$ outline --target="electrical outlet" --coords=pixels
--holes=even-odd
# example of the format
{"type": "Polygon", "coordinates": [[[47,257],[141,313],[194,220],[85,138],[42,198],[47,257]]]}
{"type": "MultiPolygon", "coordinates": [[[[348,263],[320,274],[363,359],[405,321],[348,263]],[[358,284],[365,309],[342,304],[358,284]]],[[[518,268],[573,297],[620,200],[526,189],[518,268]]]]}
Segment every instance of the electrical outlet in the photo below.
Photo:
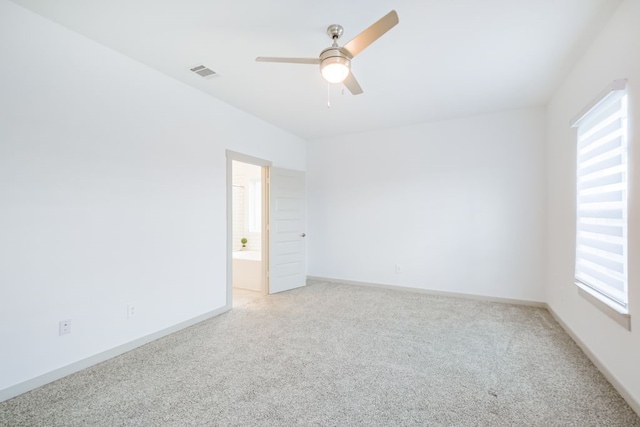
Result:
{"type": "Polygon", "coordinates": [[[398,264],[396,264],[395,268],[396,274],[401,274],[402,272],[402,267],[398,264]]]}
{"type": "Polygon", "coordinates": [[[66,320],[59,321],[59,334],[60,336],[68,334],[72,333],[71,332],[71,320],[70,319],[66,320]]]}
{"type": "Polygon", "coordinates": [[[135,316],[136,314],[136,309],[134,305],[130,304],[128,304],[127,307],[127,318],[131,318],[135,316]]]}

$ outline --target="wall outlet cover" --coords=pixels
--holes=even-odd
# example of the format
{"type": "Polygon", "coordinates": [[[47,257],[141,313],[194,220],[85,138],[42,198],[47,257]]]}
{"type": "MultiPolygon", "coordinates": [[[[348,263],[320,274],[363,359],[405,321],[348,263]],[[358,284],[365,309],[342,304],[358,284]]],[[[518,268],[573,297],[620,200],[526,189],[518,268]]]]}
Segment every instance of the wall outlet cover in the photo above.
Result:
{"type": "Polygon", "coordinates": [[[60,336],[68,334],[72,333],[71,332],[71,321],[72,320],[69,319],[65,320],[59,321],[59,334],[60,336]]]}

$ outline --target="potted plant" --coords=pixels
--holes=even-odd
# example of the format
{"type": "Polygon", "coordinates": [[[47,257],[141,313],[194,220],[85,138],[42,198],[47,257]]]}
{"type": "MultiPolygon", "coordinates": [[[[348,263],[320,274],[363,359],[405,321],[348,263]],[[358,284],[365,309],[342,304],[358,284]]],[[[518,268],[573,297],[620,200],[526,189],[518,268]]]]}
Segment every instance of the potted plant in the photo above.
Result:
{"type": "Polygon", "coordinates": [[[242,245],[242,249],[246,248],[246,243],[247,245],[248,239],[245,237],[244,236],[241,240],[242,245]]]}

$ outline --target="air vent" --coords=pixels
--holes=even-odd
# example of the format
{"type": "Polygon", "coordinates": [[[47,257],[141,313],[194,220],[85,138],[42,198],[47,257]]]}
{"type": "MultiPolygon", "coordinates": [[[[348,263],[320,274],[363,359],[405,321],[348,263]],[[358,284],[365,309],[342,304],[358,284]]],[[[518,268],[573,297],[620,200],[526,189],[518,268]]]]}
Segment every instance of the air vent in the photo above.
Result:
{"type": "Polygon", "coordinates": [[[191,68],[191,72],[192,71],[202,77],[206,77],[211,76],[217,74],[212,70],[203,65],[202,65],[191,68]]]}

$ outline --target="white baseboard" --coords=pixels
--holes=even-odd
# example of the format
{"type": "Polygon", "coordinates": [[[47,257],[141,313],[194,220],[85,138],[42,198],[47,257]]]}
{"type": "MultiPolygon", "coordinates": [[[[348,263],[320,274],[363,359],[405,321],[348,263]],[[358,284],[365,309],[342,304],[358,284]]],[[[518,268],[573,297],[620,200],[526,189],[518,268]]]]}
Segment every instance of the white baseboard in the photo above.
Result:
{"type": "Polygon", "coordinates": [[[543,308],[548,307],[545,302],[516,299],[478,295],[474,294],[460,293],[445,291],[430,290],[418,288],[374,283],[354,281],[313,276],[307,276],[307,280],[321,281],[336,284],[345,284],[349,285],[371,287],[389,289],[433,295],[467,299],[501,303],[529,306],[543,308]]]}
{"type": "Polygon", "coordinates": [[[0,402],[7,400],[69,375],[87,368],[132,350],[153,341],[226,312],[232,309],[228,305],[217,309],[145,336],[100,353],[31,379],[7,388],[0,391],[0,402]]]}
{"type": "Polygon", "coordinates": [[[637,415],[640,416],[640,402],[634,399],[632,395],[628,391],[620,382],[615,375],[613,375],[588,347],[558,315],[548,304],[544,306],[565,331],[582,350],[585,354],[597,368],[616,390],[628,404],[637,415]]]}

